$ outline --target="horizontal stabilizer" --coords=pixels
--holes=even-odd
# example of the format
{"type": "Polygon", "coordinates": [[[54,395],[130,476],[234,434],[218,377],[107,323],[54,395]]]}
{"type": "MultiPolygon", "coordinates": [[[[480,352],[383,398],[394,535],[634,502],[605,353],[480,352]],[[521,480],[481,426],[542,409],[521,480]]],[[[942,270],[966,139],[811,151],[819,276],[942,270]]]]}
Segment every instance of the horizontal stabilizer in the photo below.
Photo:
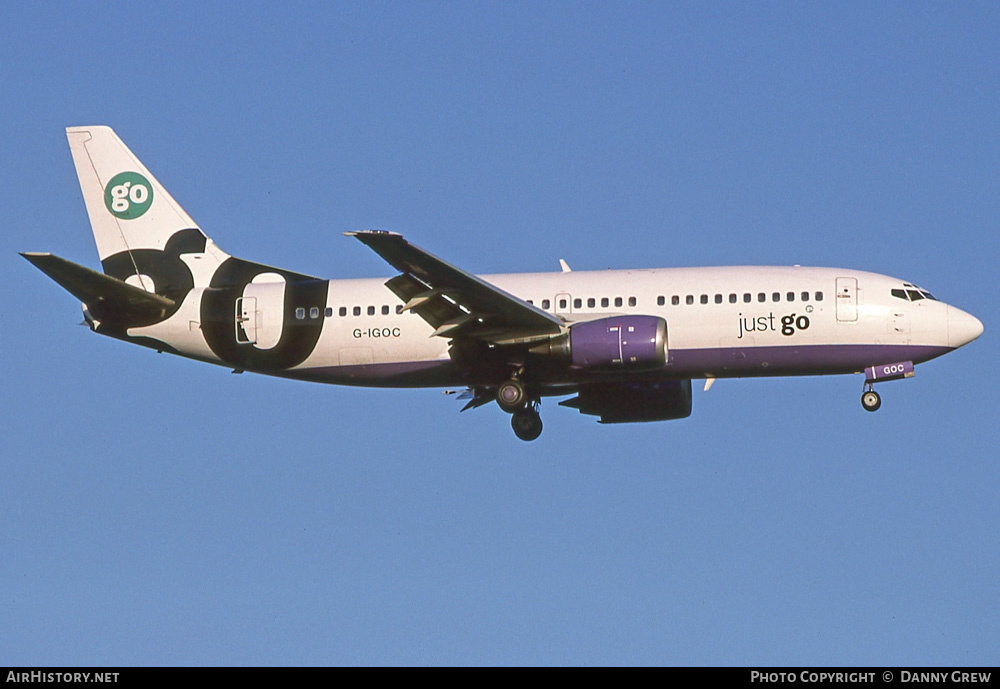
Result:
{"type": "Polygon", "coordinates": [[[177,305],[175,301],[130,285],[123,281],[48,253],[37,253],[25,252],[20,254],[85,304],[93,317],[102,322],[117,323],[133,327],[154,323],[164,319],[177,305]]]}

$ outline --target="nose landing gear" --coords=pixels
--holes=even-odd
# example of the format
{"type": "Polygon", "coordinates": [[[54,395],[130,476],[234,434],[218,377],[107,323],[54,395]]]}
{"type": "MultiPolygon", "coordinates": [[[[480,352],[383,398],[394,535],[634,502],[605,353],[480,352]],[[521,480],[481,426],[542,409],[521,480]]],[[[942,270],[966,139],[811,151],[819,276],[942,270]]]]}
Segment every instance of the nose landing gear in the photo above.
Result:
{"type": "Polygon", "coordinates": [[[874,391],[873,386],[869,383],[861,398],[861,402],[863,407],[866,411],[873,412],[877,411],[881,405],[881,399],[878,393],[874,391]]]}
{"type": "Polygon", "coordinates": [[[915,373],[913,361],[905,361],[889,364],[881,364],[865,368],[865,390],[862,395],[861,401],[864,409],[870,412],[877,411],[881,405],[880,395],[873,390],[873,383],[913,377],[915,373]]]}

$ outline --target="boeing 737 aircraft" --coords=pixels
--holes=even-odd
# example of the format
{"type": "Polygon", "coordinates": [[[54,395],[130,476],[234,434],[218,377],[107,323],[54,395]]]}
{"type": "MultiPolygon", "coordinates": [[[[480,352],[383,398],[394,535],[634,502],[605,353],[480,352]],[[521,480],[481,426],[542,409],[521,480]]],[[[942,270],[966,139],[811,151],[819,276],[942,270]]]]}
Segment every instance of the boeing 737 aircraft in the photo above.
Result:
{"type": "Polygon", "coordinates": [[[929,291],[895,278],[855,270],[795,267],[733,267],[573,271],[563,262],[561,272],[475,276],[436,257],[389,231],[346,232],[376,252],[399,273],[390,279],[327,280],[231,257],[212,242],[108,126],[69,127],[68,138],[103,269],[103,274],[47,253],[24,253],[24,257],[83,302],[84,319],[95,332],[159,350],[244,371],[324,383],[386,387],[463,387],[468,409],[494,402],[511,415],[515,435],[524,440],[537,439],[543,427],[537,410],[542,397],[576,395],[560,403],[610,423],[679,419],[691,415],[692,380],[743,377],[865,373],[862,406],[872,412],[882,404],[873,383],[913,376],[915,366],[976,340],[984,328],[974,316],[934,299],[929,291]]]}

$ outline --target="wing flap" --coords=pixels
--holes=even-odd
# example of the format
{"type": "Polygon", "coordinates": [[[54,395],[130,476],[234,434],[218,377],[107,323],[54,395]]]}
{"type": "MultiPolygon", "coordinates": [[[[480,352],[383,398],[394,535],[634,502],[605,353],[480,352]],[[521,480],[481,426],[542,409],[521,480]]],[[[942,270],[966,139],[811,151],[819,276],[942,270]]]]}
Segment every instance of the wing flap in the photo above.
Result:
{"type": "Polygon", "coordinates": [[[433,289],[409,274],[402,274],[384,283],[388,288],[405,303],[401,310],[413,311],[433,327],[438,328],[444,324],[457,320],[467,313],[459,307],[454,299],[438,290],[433,289]]]}
{"type": "Polygon", "coordinates": [[[454,266],[408,242],[399,234],[382,231],[345,232],[367,245],[402,274],[387,281],[386,286],[405,303],[404,308],[415,312],[436,330],[435,335],[448,338],[467,337],[498,343],[525,342],[544,338],[564,332],[565,324],[560,319],[506,292],[486,281],[454,266]]]}

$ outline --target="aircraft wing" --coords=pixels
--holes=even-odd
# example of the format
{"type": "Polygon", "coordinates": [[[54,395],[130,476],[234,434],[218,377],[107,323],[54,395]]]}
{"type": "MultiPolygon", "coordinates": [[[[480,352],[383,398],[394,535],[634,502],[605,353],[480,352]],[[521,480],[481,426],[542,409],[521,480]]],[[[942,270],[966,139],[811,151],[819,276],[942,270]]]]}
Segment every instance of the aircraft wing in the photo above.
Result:
{"type": "Polygon", "coordinates": [[[405,303],[404,309],[414,311],[436,329],[433,335],[452,338],[471,338],[503,345],[529,342],[546,339],[565,330],[566,326],[562,320],[435,256],[409,243],[400,234],[384,231],[345,232],[367,245],[401,273],[386,282],[386,286],[405,303]]]}

